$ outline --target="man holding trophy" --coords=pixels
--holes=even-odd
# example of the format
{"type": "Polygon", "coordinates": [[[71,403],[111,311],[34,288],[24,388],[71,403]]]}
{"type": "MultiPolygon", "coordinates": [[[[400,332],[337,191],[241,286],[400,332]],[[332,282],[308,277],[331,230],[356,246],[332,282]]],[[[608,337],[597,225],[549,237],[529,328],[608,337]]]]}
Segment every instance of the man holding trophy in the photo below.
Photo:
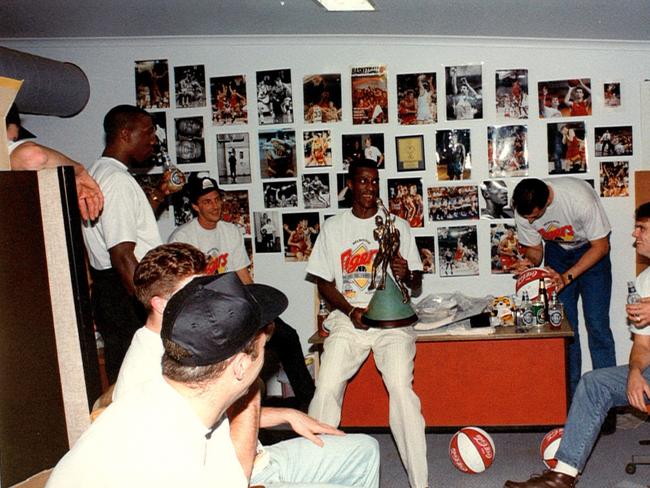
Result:
{"type": "Polygon", "coordinates": [[[331,333],[325,341],[315,393],[308,415],[335,426],[339,425],[344,391],[348,381],[359,369],[371,351],[389,394],[389,423],[412,488],[425,488],[428,484],[424,419],[421,413],[420,402],[412,387],[415,351],[415,336],[412,330],[404,327],[417,319],[408,302],[408,295],[401,292],[403,286],[416,293],[420,293],[422,278],[422,263],[408,224],[405,220],[389,215],[379,198],[379,175],[375,161],[359,160],[350,165],[347,184],[353,196],[352,208],[325,221],[309,260],[307,271],[316,281],[320,295],[329,303],[331,312],[324,324],[331,333]],[[382,298],[375,308],[371,298],[395,294],[396,300],[382,298]],[[397,235],[400,244],[393,242],[397,235]],[[393,316],[397,308],[400,316],[393,316]]]}

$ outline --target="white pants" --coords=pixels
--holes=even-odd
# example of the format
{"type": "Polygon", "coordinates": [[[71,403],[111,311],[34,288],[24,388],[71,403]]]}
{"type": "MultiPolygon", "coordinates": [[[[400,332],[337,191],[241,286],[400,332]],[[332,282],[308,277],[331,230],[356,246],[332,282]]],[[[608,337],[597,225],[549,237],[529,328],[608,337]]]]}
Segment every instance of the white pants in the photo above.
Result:
{"type": "Polygon", "coordinates": [[[316,391],[309,409],[309,415],[334,426],[339,426],[344,391],[348,381],[359,369],[371,351],[389,395],[389,424],[412,488],[422,488],[428,486],[428,473],[426,455],[425,422],[421,412],[420,402],[412,387],[413,379],[414,359],[416,350],[414,333],[409,329],[375,329],[363,330],[355,329],[349,318],[338,310],[331,313],[325,325],[330,331],[329,337],[325,340],[320,369],[316,383],[316,391]]]}

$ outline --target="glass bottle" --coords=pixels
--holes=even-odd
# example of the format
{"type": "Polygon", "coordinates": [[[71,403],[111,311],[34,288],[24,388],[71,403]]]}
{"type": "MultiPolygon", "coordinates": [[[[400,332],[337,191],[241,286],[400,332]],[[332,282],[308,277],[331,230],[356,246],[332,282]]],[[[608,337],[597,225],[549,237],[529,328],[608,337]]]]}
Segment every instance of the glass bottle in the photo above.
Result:
{"type": "Polygon", "coordinates": [[[627,302],[629,304],[635,304],[640,302],[641,298],[638,292],[636,291],[635,284],[633,281],[628,281],[627,284],[628,289],[627,302]]]}
{"type": "Polygon", "coordinates": [[[548,321],[548,297],[545,284],[545,279],[542,277],[539,281],[538,297],[539,307],[536,314],[536,321],[539,326],[545,325],[548,321]]]}
{"type": "Polygon", "coordinates": [[[160,146],[160,151],[163,158],[163,175],[169,175],[167,178],[167,184],[170,190],[173,192],[180,190],[185,185],[186,181],[185,174],[174,165],[168,153],[163,146],[160,146]]]}
{"type": "Polygon", "coordinates": [[[327,302],[321,298],[320,300],[318,313],[317,316],[317,331],[319,336],[323,337],[327,337],[330,333],[324,328],[323,324],[329,314],[329,311],[327,306],[327,302]]]}
{"type": "Polygon", "coordinates": [[[559,329],[561,326],[564,314],[563,311],[563,307],[562,303],[558,300],[556,291],[554,290],[552,294],[552,297],[548,307],[548,318],[550,327],[554,329],[559,329]]]}
{"type": "Polygon", "coordinates": [[[528,293],[524,290],[522,297],[522,301],[521,308],[522,310],[521,315],[522,326],[527,330],[532,329],[535,324],[535,314],[533,310],[533,305],[530,300],[528,293]]]}

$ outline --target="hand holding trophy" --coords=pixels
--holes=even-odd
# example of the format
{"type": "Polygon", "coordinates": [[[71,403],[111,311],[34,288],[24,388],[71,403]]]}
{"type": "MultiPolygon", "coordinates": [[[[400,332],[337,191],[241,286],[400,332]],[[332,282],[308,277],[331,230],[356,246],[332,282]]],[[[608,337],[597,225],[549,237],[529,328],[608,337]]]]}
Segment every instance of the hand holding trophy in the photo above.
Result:
{"type": "Polygon", "coordinates": [[[400,233],[395,223],[395,216],[391,215],[380,198],[377,198],[377,206],[384,216],[377,214],[375,218],[376,227],[372,234],[379,245],[379,249],[373,261],[370,288],[376,290],[363,317],[363,322],[372,327],[379,327],[383,328],[408,326],[414,323],[418,318],[411,305],[409,291],[402,279],[396,273],[394,280],[388,272],[388,266],[399,253],[400,241],[400,233]]]}

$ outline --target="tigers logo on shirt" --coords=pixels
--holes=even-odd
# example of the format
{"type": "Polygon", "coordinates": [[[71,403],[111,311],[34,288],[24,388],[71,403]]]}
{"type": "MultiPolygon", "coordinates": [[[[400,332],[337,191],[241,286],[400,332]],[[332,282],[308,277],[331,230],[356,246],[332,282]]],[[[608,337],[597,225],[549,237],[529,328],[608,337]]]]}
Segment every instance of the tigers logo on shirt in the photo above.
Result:
{"type": "Polygon", "coordinates": [[[206,274],[212,275],[213,274],[220,274],[226,272],[227,268],[228,260],[229,253],[224,253],[220,254],[210,251],[208,254],[208,262],[206,268],[206,274]]]}
{"type": "Polygon", "coordinates": [[[570,225],[558,226],[554,223],[548,223],[545,228],[542,228],[538,230],[544,240],[551,241],[573,242],[575,237],[575,233],[573,227],[570,225]]]}
{"type": "Polygon", "coordinates": [[[348,294],[356,294],[348,285],[353,285],[359,291],[365,290],[368,286],[371,278],[372,268],[374,258],[378,251],[378,249],[370,250],[366,242],[362,242],[353,251],[352,247],[341,254],[341,263],[345,294],[349,298],[348,294]]]}

